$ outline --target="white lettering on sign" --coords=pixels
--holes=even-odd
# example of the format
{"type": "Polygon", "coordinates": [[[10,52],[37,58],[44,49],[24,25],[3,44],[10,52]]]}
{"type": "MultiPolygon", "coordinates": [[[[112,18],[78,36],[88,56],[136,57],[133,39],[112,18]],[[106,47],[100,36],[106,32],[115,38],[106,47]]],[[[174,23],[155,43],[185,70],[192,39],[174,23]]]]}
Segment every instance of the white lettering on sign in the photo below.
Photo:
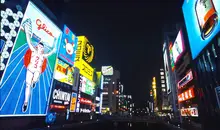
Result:
{"type": "Polygon", "coordinates": [[[53,99],[61,100],[64,101],[68,101],[69,103],[71,96],[71,94],[66,92],[61,91],[60,89],[57,90],[56,88],[53,92],[53,99]]]}

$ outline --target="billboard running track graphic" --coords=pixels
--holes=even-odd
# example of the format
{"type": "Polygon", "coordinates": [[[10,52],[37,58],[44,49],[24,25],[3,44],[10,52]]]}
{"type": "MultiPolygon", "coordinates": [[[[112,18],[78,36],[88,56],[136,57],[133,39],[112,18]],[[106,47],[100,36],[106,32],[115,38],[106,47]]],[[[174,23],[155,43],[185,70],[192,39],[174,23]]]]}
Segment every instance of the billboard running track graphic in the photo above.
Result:
{"type": "Polygon", "coordinates": [[[15,41],[9,60],[7,64],[1,80],[0,88],[1,94],[0,105],[0,116],[19,116],[24,115],[28,116],[45,115],[47,112],[47,110],[49,99],[48,99],[51,92],[51,86],[53,79],[53,72],[57,55],[57,49],[59,45],[59,41],[62,33],[60,29],[47,18],[32,2],[29,2],[15,41]]]}

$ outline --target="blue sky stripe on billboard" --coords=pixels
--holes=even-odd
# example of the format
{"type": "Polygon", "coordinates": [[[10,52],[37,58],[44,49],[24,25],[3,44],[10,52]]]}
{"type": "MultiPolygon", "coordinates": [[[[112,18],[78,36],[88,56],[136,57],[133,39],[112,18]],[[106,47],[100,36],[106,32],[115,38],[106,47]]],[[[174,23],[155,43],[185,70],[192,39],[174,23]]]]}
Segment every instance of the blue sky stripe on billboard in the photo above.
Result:
{"type": "Polygon", "coordinates": [[[25,85],[24,86],[25,82],[25,79],[23,82],[22,88],[21,88],[19,96],[14,110],[13,114],[16,114],[18,104],[20,100],[22,91],[25,91],[23,89],[25,85]]]}
{"type": "MultiPolygon", "coordinates": [[[[17,61],[17,64],[11,72],[9,76],[6,76],[6,72],[4,76],[4,77],[8,77],[7,78],[3,83],[0,88],[1,90],[3,88],[5,84],[13,73],[16,69],[17,67],[23,59],[23,56],[18,63],[17,61]]],[[[8,71],[12,70],[8,68],[7,71],[8,71]]],[[[3,78],[3,80],[4,80],[4,79],[3,78]]]]}
{"type": "Polygon", "coordinates": [[[29,114],[31,114],[32,101],[33,89],[31,87],[31,95],[29,101],[29,105],[28,103],[29,107],[28,106],[29,109],[29,114]]]}
{"type": "MultiPolygon", "coordinates": [[[[16,110],[15,114],[21,114],[22,113],[23,115],[22,110],[22,106],[24,102],[25,97],[25,93],[26,83],[24,85],[24,89],[22,90],[21,88],[20,92],[21,90],[21,96],[19,101],[18,102],[18,106],[16,110]]],[[[26,72],[25,69],[24,71],[26,72]]],[[[25,80],[24,81],[25,83],[25,80]]]]}
{"type": "MultiPolygon", "coordinates": [[[[46,101],[47,97],[48,96],[44,95],[45,90],[44,92],[44,87],[43,87],[45,83],[44,84],[43,78],[41,75],[40,80],[40,84],[41,90],[40,88],[41,98],[40,96],[41,100],[41,105],[40,103],[42,109],[43,108],[42,110],[41,108],[41,113],[45,113],[47,101],[47,99],[46,101]]],[[[48,87],[47,87],[48,89],[50,88],[48,87]]],[[[43,75],[45,78],[44,74],[43,75]]],[[[46,87],[46,86],[45,85],[45,87],[46,87]]]]}
{"type": "MultiPolygon", "coordinates": [[[[53,72],[49,64],[48,64],[50,72],[51,74],[53,72]]],[[[56,62],[55,61],[55,63],[56,63],[56,62]]]]}
{"type": "MultiPolygon", "coordinates": [[[[21,91],[24,79],[23,81],[22,76],[20,76],[19,78],[18,76],[17,83],[16,81],[14,87],[9,96],[4,106],[1,111],[2,113],[7,114],[13,114],[14,110],[15,106],[16,108],[16,103],[18,99],[20,91],[21,91]]],[[[8,87],[4,87],[3,92],[4,90],[4,94],[2,94],[2,99],[5,99],[1,101],[3,102],[6,98],[9,93],[10,90],[13,84],[15,79],[16,79],[16,77],[15,75],[13,81],[9,82],[8,81],[5,85],[8,87]],[[10,86],[10,87],[7,86],[11,85],[10,86]]],[[[25,73],[25,69],[23,69],[21,73],[20,74],[20,75],[24,75],[25,73]]],[[[20,69],[16,72],[16,75],[18,75],[20,70],[22,69],[20,69]]],[[[21,66],[20,68],[22,67],[22,64],[21,66]]]]}
{"type": "MultiPolygon", "coordinates": [[[[31,106],[31,110],[30,114],[38,114],[39,110],[38,111],[39,107],[39,103],[38,105],[39,101],[37,100],[39,100],[39,96],[38,89],[40,82],[39,84],[40,79],[38,82],[37,81],[34,88],[31,87],[32,89],[31,97],[32,96],[31,102],[32,102],[31,106]]],[[[30,102],[30,99],[29,100],[30,102]]]]}
{"type": "MultiPolygon", "coordinates": [[[[49,71],[48,73],[48,68],[46,68],[46,73],[47,77],[46,75],[48,84],[50,87],[50,84],[48,75],[49,71]]],[[[50,79],[51,79],[51,78],[50,77],[50,79]]]]}
{"type": "Polygon", "coordinates": [[[39,79],[39,85],[38,83],[39,90],[38,88],[39,98],[39,114],[41,114],[41,99],[40,90],[41,90],[40,86],[41,88],[40,81],[39,79]]]}
{"type": "Polygon", "coordinates": [[[22,54],[24,50],[26,50],[27,47],[28,49],[27,45],[26,47],[22,49],[19,53],[15,55],[15,53],[12,54],[11,59],[14,59],[7,65],[10,66],[18,56],[20,56],[21,52],[22,54]],[[17,57],[14,57],[15,56],[17,57]]]}
{"type": "MultiPolygon", "coordinates": [[[[44,92],[46,99],[47,102],[47,95],[46,92],[47,94],[46,90],[45,86],[46,88],[44,75],[45,74],[44,72],[42,76],[43,76],[44,91],[44,92]]],[[[49,88],[49,87],[48,86],[48,88],[49,88]]]]}
{"type": "Polygon", "coordinates": [[[12,91],[14,87],[16,82],[17,82],[18,77],[19,78],[22,71],[24,67],[23,65],[22,68],[17,76],[16,80],[15,80],[13,85],[10,90],[8,94],[1,107],[0,109],[1,111],[4,106],[8,98],[11,93],[11,91],[12,91]]]}

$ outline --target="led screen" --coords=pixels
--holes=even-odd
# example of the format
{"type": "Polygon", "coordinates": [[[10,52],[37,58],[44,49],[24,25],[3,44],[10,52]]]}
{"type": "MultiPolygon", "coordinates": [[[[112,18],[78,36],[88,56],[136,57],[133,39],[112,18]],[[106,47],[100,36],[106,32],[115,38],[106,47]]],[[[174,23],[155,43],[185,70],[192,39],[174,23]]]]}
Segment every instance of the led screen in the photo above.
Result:
{"type": "Polygon", "coordinates": [[[220,29],[219,18],[220,8],[220,4],[219,0],[185,0],[183,5],[182,8],[184,16],[187,31],[189,39],[190,46],[192,54],[192,58],[195,59],[199,54],[202,50],[210,41],[219,31],[220,29]]]}
{"type": "Polygon", "coordinates": [[[36,115],[44,115],[46,114],[48,99],[50,93],[53,76],[53,72],[57,55],[57,47],[59,46],[59,42],[62,33],[58,27],[53,23],[31,2],[29,2],[20,27],[14,44],[12,44],[13,47],[10,55],[8,63],[2,77],[0,91],[1,89],[1,98],[0,102],[1,106],[0,110],[1,116],[14,116],[29,115],[27,116],[36,115]]]}
{"type": "Polygon", "coordinates": [[[95,83],[89,80],[85,77],[84,76],[80,76],[80,80],[81,90],[82,92],[87,94],[92,95],[94,94],[94,91],[95,83]]]}
{"type": "Polygon", "coordinates": [[[59,58],[66,62],[72,66],[73,66],[74,62],[75,55],[77,47],[77,38],[69,28],[65,25],[64,24],[64,28],[61,42],[58,57],[59,55],[59,58]]]}
{"type": "Polygon", "coordinates": [[[54,74],[54,79],[55,79],[61,82],[71,85],[73,85],[74,81],[74,74],[73,76],[74,72],[74,68],[67,64],[61,60],[57,59],[56,62],[56,64],[54,74]]]}

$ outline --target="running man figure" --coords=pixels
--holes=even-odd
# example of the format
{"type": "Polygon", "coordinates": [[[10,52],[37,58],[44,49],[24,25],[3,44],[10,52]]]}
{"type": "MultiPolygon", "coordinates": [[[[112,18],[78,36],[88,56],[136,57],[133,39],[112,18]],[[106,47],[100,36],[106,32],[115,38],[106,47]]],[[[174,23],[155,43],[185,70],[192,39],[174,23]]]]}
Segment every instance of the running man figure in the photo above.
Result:
{"type": "Polygon", "coordinates": [[[33,35],[32,30],[31,20],[29,19],[27,19],[24,23],[24,28],[26,35],[27,42],[31,51],[32,51],[31,56],[30,62],[27,67],[26,80],[25,98],[22,108],[22,112],[26,112],[27,110],[29,100],[31,93],[31,87],[34,88],[36,83],[38,82],[40,76],[42,71],[42,67],[44,59],[48,57],[53,54],[56,50],[54,46],[53,50],[46,54],[44,52],[44,45],[41,40],[35,48],[32,44],[31,39],[31,35],[33,35]]]}

